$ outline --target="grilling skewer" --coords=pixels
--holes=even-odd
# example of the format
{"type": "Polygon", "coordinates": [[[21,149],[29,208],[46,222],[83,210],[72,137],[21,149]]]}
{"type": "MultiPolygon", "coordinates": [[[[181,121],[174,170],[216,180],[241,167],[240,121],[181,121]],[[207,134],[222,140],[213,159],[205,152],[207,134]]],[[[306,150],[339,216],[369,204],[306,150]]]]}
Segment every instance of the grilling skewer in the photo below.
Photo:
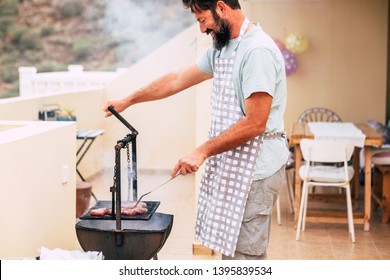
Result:
{"type": "Polygon", "coordinates": [[[139,198],[134,206],[134,208],[138,205],[142,198],[156,190],[173,180],[175,178],[182,174],[179,171],[176,175],[163,183],[156,187],[150,191],[144,194],[139,198]]]}

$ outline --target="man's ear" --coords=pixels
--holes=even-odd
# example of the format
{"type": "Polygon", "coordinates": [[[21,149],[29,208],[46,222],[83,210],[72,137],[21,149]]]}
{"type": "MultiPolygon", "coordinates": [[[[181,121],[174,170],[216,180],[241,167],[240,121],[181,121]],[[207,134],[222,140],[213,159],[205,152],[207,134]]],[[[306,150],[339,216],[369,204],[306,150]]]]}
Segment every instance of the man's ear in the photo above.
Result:
{"type": "Polygon", "coordinates": [[[219,16],[223,16],[226,12],[226,4],[222,1],[218,1],[216,5],[216,12],[217,12],[219,16]]]}

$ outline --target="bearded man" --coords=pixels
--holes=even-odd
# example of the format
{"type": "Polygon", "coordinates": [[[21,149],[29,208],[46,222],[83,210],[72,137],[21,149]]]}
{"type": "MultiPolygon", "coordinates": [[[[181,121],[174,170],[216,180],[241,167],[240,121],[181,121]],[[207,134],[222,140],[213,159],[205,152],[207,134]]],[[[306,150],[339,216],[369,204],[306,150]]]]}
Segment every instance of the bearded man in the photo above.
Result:
{"type": "Polygon", "coordinates": [[[213,79],[211,102],[211,123],[208,140],[178,160],[171,173],[172,178],[179,172],[184,175],[196,172],[201,165],[205,163],[204,173],[201,182],[198,203],[195,236],[201,244],[221,253],[223,259],[265,259],[269,241],[272,208],[279,194],[280,189],[285,179],[285,166],[289,153],[286,143],[283,118],[287,99],[285,65],[280,51],[270,36],[265,33],[258,24],[249,21],[242,10],[238,0],[182,0],[184,7],[190,9],[199,25],[201,32],[212,36],[214,42],[194,64],[178,71],[167,74],[122,99],[108,101],[104,108],[107,117],[111,115],[107,107],[112,106],[119,112],[137,103],[166,98],[209,79],[213,79]]]}

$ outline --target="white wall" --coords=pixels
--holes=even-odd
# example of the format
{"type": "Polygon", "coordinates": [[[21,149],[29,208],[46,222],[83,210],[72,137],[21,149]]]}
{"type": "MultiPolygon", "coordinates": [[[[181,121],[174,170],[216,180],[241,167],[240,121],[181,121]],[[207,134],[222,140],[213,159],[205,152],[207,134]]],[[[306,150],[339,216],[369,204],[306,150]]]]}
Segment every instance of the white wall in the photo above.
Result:
{"type": "Polygon", "coordinates": [[[288,99],[285,117],[286,129],[290,129],[292,123],[296,121],[300,113],[309,107],[320,106],[331,108],[337,112],[344,121],[361,122],[365,123],[369,119],[385,122],[386,99],[387,43],[388,0],[336,0],[298,1],[252,1],[242,2],[242,6],[251,20],[259,22],[267,33],[283,41],[289,33],[298,31],[306,35],[309,41],[309,49],[304,53],[297,55],[298,65],[297,72],[287,78],[288,93],[288,99]]]}
{"type": "MultiPolygon", "coordinates": [[[[65,93],[49,95],[43,95],[32,97],[18,97],[14,98],[0,99],[0,120],[22,120],[34,121],[38,120],[38,112],[44,105],[55,104],[69,106],[75,109],[75,113],[77,117],[77,129],[104,129],[106,124],[106,119],[104,118],[102,109],[105,101],[105,93],[103,89],[97,89],[93,90],[86,90],[78,92],[65,93]]],[[[79,165],[79,169],[83,176],[86,177],[93,175],[101,170],[106,165],[112,165],[113,159],[113,155],[111,151],[103,147],[104,139],[107,136],[105,134],[96,139],[94,143],[79,165]]],[[[77,147],[81,146],[81,141],[77,141],[77,147]]],[[[76,133],[73,140],[76,141],[76,133]]]]}
{"type": "Polygon", "coordinates": [[[75,230],[76,184],[75,160],[76,144],[74,140],[76,125],[69,122],[65,123],[21,122],[14,122],[0,121],[0,183],[0,223],[1,227],[0,234],[0,258],[27,258],[39,256],[39,248],[43,246],[50,248],[60,248],[70,250],[78,248],[75,230]],[[63,182],[63,167],[68,167],[68,182],[63,182]]]}

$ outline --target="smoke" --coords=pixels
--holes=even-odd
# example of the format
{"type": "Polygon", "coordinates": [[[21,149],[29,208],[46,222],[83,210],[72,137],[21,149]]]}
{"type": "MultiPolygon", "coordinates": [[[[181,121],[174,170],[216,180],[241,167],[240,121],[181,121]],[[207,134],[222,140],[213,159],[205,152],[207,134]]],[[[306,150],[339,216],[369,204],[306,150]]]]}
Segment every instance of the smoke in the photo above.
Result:
{"type": "Polygon", "coordinates": [[[184,9],[180,0],[106,0],[106,6],[104,18],[100,22],[101,28],[109,35],[109,40],[114,41],[117,47],[118,66],[127,67],[140,59],[195,22],[193,17],[189,10],[184,9]]]}

